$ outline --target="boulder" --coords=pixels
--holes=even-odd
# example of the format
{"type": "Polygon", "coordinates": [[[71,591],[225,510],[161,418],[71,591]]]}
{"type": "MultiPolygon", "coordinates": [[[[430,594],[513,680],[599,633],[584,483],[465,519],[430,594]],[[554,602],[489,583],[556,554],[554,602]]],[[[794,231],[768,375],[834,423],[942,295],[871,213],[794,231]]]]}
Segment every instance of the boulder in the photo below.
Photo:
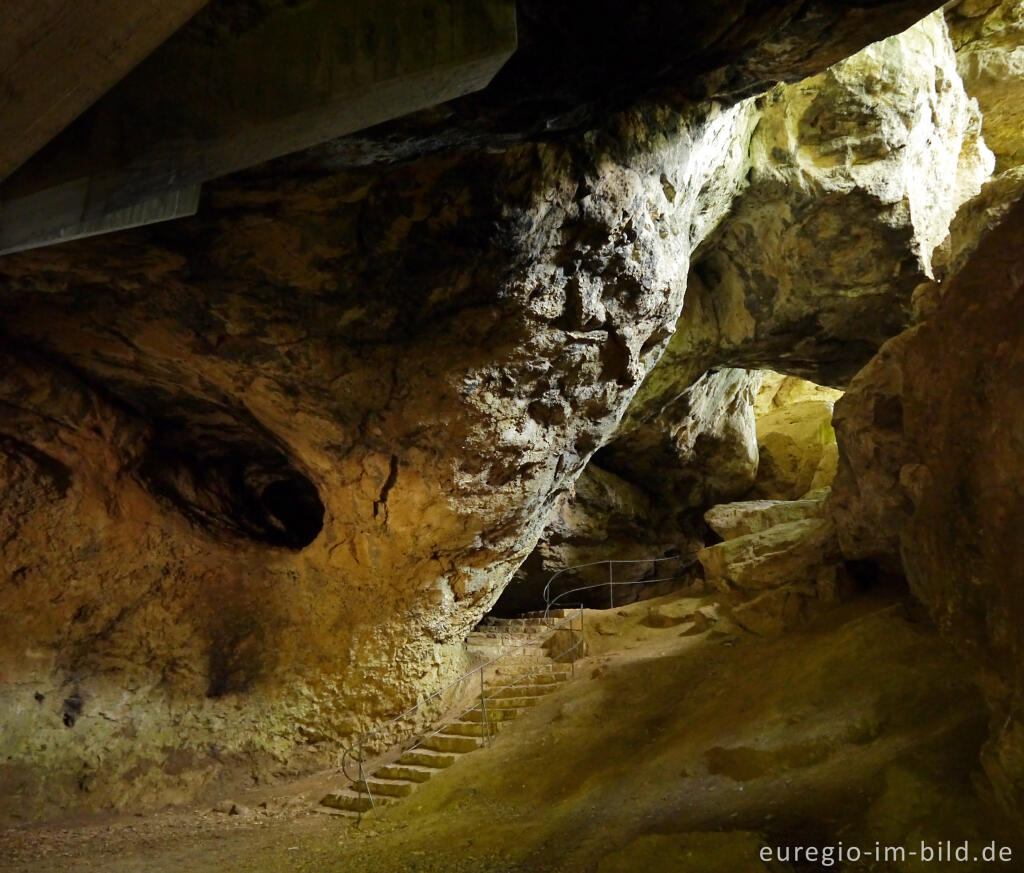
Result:
{"type": "Polygon", "coordinates": [[[797,501],[767,500],[746,501],[717,505],[704,512],[704,519],[714,532],[726,540],[762,532],[778,525],[826,516],[827,490],[812,497],[797,501]]]}
{"type": "Polygon", "coordinates": [[[760,381],[760,373],[736,369],[707,372],[647,424],[632,431],[628,437],[616,440],[598,454],[599,461],[628,480],[639,484],[660,503],[682,510],[700,507],[744,494],[754,482],[758,467],[758,454],[753,403],[760,381]]]}
{"type": "Polygon", "coordinates": [[[790,582],[815,582],[820,572],[834,563],[838,552],[835,542],[835,531],[831,520],[826,518],[807,518],[800,520],[779,524],[761,531],[737,537],[703,549],[697,555],[710,582],[752,591],[778,587],[790,582]]]}

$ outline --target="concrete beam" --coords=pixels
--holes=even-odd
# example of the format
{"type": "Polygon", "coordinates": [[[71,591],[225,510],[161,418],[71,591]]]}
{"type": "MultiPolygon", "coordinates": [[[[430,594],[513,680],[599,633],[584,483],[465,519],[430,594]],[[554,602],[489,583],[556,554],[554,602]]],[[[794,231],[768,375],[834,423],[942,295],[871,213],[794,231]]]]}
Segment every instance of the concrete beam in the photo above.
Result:
{"type": "Polygon", "coordinates": [[[187,187],[483,88],[516,48],[515,0],[308,0],[296,5],[272,4],[262,19],[239,22],[216,17],[225,7],[212,5],[152,55],[86,114],[0,187],[0,251],[54,238],[64,228],[94,221],[174,189],[187,187]]]}
{"type": "Polygon", "coordinates": [[[0,6],[0,180],[4,179],[54,137],[180,27],[207,2],[204,0],[6,0],[0,6]]]}

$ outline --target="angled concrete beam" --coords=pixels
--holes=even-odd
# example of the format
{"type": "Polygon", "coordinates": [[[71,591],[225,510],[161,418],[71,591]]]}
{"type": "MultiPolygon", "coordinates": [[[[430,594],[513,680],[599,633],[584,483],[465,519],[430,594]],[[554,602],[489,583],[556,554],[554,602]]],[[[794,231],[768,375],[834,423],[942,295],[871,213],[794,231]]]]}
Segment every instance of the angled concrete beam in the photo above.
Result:
{"type": "Polygon", "coordinates": [[[0,181],[6,177],[54,137],[180,27],[207,2],[204,0],[6,0],[0,6],[0,181]]]}
{"type": "Polygon", "coordinates": [[[260,20],[233,21],[222,16],[231,6],[212,5],[154,53],[84,116],[0,187],[0,250],[54,241],[62,229],[88,223],[170,191],[190,186],[483,88],[516,48],[515,0],[308,0],[304,3],[272,5],[260,20]]]}

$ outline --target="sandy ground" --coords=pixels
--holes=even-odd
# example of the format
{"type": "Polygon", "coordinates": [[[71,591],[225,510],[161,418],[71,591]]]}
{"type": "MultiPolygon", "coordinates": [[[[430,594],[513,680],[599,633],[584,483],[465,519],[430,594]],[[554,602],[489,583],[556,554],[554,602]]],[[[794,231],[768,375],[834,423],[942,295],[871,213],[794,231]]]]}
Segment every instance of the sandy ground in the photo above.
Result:
{"type": "MultiPolygon", "coordinates": [[[[843,865],[766,865],[757,855],[762,844],[919,845],[922,840],[1012,844],[1014,835],[975,790],[978,748],[985,734],[985,710],[966,669],[906,600],[879,593],[836,608],[799,633],[773,639],[756,638],[720,620],[705,631],[685,618],[707,601],[668,596],[611,612],[587,613],[589,655],[569,682],[500,734],[489,748],[467,755],[400,803],[366,817],[361,824],[314,811],[318,797],[343,783],[332,773],[227,799],[245,808],[239,816],[199,808],[18,828],[0,832],[0,871],[260,873],[385,873],[543,873],[547,871],[615,872],[663,870],[684,873],[835,870],[854,871],[993,870],[992,864],[859,863],[843,865]]],[[[1014,845],[1016,862],[998,868],[1024,871],[1024,854],[1014,845]]]]}

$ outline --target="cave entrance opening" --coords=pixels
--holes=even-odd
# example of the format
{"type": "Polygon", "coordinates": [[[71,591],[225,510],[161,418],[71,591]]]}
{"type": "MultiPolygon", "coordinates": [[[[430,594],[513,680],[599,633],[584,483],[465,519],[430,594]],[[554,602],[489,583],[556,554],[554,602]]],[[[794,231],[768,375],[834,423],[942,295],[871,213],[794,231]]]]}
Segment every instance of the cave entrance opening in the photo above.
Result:
{"type": "Polygon", "coordinates": [[[669,548],[662,553],[634,559],[608,559],[584,563],[549,571],[536,550],[524,563],[488,615],[495,617],[508,617],[525,613],[579,608],[596,609],[611,609],[687,587],[694,582],[699,571],[694,553],[669,548]]]}

